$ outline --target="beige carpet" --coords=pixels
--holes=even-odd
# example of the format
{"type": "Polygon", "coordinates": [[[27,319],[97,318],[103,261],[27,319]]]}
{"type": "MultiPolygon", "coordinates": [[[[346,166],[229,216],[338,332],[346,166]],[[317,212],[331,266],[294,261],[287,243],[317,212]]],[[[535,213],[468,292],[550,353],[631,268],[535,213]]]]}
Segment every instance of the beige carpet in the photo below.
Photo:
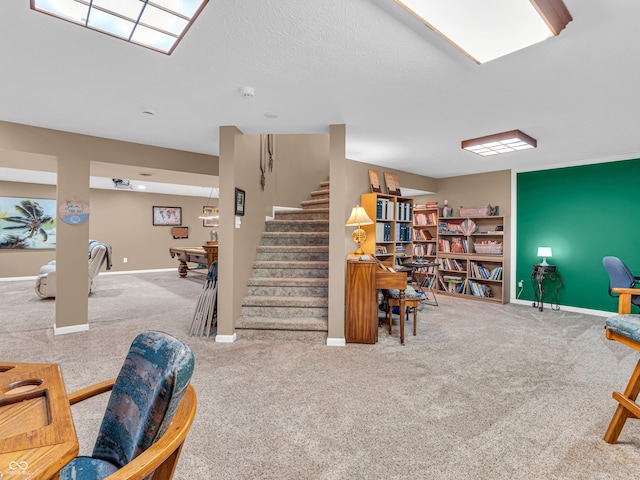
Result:
{"type": "MultiPolygon", "coordinates": [[[[175,272],[100,276],[98,290],[90,298],[90,331],[54,337],[52,331],[54,302],[36,298],[32,281],[0,282],[2,360],[60,363],[69,391],[116,375],[133,336],[146,329],[161,329],[185,339],[197,355],[193,383],[199,395],[198,412],[174,477],[178,479],[624,479],[640,478],[640,422],[629,421],[618,445],[608,445],[601,440],[615,407],[610,392],[623,389],[638,356],[634,351],[604,338],[603,318],[552,310],[541,313],[532,307],[481,303],[439,296],[440,307],[426,306],[419,312],[418,337],[408,334],[406,346],[399,345],[397,325],[391,338],[381,327],[379,344],[328,347],[322,342],[292,338],[268,339],[242,333],[235,344],[217,344],[212,340],[187,336],[201,285],[198,278],[179,279],[175,272]]],[[[106,398],[73,409],[83,453],[90,452],[106,398]]]]}

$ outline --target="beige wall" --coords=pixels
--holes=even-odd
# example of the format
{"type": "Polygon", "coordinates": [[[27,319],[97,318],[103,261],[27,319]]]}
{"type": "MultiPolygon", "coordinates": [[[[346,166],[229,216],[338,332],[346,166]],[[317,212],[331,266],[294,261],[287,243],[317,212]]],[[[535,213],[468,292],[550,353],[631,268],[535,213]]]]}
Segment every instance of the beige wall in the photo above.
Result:
{"type": "MultiPolygon", "coordinates": [[[[170,257],[168,251],[170,247],[185,247],[201,245],[210,239],[211,228],[202,226],[202,220],[197,218],[209,199],[197,197],[153,194],[121,190],[108,190],[90,189],[91,216],[89,222],[89,237],[113,245],[113,271],[142,270],[164,268],[177,268],[178,262],[170,257]],[[174,239],[170,234],[170,226],[152,226],[152,206],[182,206],[183,226],[189,227],[189,239],[174,239]],[[129,260],[126,264],[122,261],[125,257],[129,260]]],[[[38,275],[39,267],[56,258],[56,250],[0,250],[0,278],[38,275]]],[[[0,182],[0,195],[7,196],[42,198],[55,198],[57,186],[10,182],[0,182]]],[[[217,199],[210,199],[209,205],[217,205],[217,199]]]]}

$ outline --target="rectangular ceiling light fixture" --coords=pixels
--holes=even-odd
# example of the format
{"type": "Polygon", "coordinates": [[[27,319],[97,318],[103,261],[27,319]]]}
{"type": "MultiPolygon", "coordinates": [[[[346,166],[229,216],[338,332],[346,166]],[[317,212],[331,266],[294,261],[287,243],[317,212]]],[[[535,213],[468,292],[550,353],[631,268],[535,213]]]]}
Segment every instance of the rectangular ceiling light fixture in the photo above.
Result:
{"type": "Polygon", "coordinates": [[[477,63],[484,63],[542,41],[551,36],[558,35],[572,19],[571,15],[562,0],[493,0],[489,2],[476,0],[393,0],[422,21],[427,26],[443,37],[477,63]]]}
{"type": "Polygon", "coordinates": [[[31,9],[74,23],[99,32],[103,33],[170,55],[198,16],[209,0],[30,0],[31,9]]]}
{"type": "Polygon", "coordinates": [[[522,150],[537,148],[537,140],[531,137],[518,130],[513,130],[507,132],[466,140],[461,142],[461,147],[466,150],[482,156],[488,156],[522,150]]]}

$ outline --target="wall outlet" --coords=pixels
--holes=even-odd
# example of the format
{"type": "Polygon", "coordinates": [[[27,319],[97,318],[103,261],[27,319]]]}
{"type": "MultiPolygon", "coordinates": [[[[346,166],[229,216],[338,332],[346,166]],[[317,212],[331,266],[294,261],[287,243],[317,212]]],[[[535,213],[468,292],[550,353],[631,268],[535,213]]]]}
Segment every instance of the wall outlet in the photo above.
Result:
{"type": "Polygon", "coordinates": [[[123,258],[123,263],[127,263],[128,262],[128,258],[126,257],[123,258]]]}
{"type": "Polygon", "coordinates": [[[518,286],[519,288],[523,288],[523,280],[519,280],[518,282],[518,286]]]}

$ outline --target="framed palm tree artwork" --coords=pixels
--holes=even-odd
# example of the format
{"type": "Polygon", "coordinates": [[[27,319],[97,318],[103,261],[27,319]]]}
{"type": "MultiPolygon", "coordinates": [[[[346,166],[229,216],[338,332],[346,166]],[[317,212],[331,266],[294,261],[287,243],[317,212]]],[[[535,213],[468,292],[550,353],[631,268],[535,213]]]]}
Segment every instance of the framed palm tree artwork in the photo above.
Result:
{"type": "Polygon", "coordinates": [[[0,197],[0,249],[55,249],[56,243],[56,200],[18,197],[0,197]]]}

